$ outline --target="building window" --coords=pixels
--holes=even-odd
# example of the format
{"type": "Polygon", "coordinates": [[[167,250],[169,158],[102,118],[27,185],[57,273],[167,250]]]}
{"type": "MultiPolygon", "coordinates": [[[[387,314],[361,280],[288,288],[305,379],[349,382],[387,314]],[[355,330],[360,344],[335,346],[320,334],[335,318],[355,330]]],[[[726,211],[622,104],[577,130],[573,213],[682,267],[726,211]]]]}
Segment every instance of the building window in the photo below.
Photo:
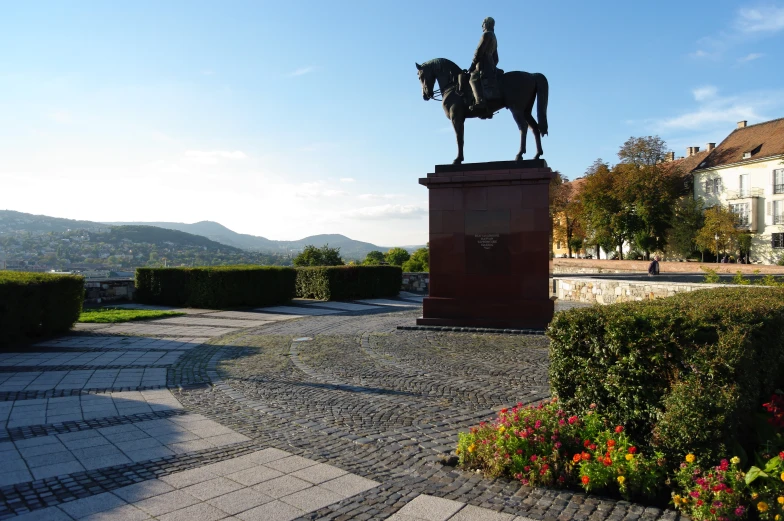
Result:
{"type": "Polygon", "coordinates": [[[773,194],[780,194],[784,193],[784,169],[778,169],[773,171],[773,194]]]}
{"type": "Polygon", "coordinates": [[[715,194],[719,194],[721,192],[722,188],[721,178],[717,177],[717,178],[713,179],[713,186],[714,192],[715,194]]]}
{"type": "Polygon", "coordinates": [[[706,179],[705,184],[705,190],[706,194],[719,194],[721,191],[721,179],[722,178],[718,177],[713,179],[706,179]]]}
{"type": "Polygon", "coordinates": [[[773,203],[773,224],[784,224],[784,200],[774,200],[773,203]]]}
{"type": "Polygon", "coordinates": [[[784,248],[784,233],[773,233],[772,236],[772,248],[784,248]]]}
{"type": "Polygon", "coordinates": [[[738,226],[749,226],[750,222],[750,203],[741,203],[737,204],[730,204],[730,210],[738,217],[738,226]]]}
{"type": "Polygon", "coordinates": [[[739,177],[739,197],[748,197],[748,174],[741,174],[739,177]]]}

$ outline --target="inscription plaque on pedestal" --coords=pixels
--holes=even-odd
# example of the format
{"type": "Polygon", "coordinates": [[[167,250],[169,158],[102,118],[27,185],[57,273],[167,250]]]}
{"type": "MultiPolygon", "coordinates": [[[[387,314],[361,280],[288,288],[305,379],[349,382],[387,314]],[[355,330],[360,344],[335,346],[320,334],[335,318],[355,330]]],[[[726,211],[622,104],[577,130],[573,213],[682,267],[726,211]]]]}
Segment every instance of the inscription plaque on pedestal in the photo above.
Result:
{"type": "Polygon", "coordinates": [[[416,323],[427,325],[544,329],[553,317],[553,305],[548,292],[550,219],[549,214],[549,184],[553,174],[543,160],[436,166],[436,172],[419,181],[429,189],[430,214],[430,294],[423,301],[423,315],[416,323]]]}

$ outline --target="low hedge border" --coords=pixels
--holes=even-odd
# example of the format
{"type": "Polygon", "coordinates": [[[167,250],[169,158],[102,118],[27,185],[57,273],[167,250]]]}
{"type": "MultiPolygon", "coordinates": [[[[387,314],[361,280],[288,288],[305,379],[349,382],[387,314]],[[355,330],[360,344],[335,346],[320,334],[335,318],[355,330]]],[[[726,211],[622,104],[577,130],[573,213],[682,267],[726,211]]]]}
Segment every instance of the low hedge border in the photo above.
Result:
{"type": "Polygon", "coordinates": [[[402,268],[395,266],[331,266],[327,267],[309,267],[297,269],[296,288],[296,295],[301,298],[309,298],[323,300],[345,300],[367,298],[392,297],[398,295],[402,284],[402,268]]]}
{"type": "Polygon", "coordinates": [[[582,412],[590,410],[592,404],[601,408],[611,422],[627,426],[636,438],[662,450],[669,457],[679,461],[689,450],[706,459],[754,445],[754,416],[760,404],[782,385],[784,364],[784,289],[755,287],[703,290],[657,300],[569,310],[557,314],[546,333],[551,339],[549,374],[552,389],[567,409],[582,412]]]}
{"type": "Polygon", "coordinates": [[[39,336],[59,333],[69,330],[78,319],[81,312],[84,298],[84,279],[80,276],[4,271],[0,271],[0,345],[7,345],[20,342],[25,342],[39,336]]]}
{"type": "Polygon", "coordinates": [[[177,268],[136,268],[136,301],[149,304],[203,308],[221,308],[251,306],[267,306],[283,304],[291,300],[295,295],[295,282],[297,274],[295,268],[266,266],[223,266],[219,267],[177,268]]]}

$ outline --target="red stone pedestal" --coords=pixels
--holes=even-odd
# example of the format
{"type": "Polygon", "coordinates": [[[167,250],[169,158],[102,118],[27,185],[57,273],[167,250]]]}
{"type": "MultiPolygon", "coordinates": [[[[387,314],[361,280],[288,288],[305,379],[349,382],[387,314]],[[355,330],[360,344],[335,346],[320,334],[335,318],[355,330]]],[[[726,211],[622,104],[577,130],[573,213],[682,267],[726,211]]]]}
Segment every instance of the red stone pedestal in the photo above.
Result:
{"type": "Polygon", "coordinates": [[[549,184],[554,174],[543,159],[521,162],[502,162],[436,166],[435,172],[418,181],[429,189],[430,281],[429,296],[423,300],[423,317],[417,320],[417,325],[544,329],[552,319],[554,306],[548,292],[550,237],[549,184]]]}

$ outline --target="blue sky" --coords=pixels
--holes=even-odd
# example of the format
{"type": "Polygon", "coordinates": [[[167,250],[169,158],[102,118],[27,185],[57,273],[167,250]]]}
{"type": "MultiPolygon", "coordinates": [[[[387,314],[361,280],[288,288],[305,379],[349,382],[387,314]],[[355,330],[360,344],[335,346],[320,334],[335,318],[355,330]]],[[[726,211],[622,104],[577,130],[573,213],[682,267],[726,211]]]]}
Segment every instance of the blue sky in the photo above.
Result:
{"type": "MultiPolygon", "coordinates": [[[[754,123],[784,116],[784,3],[704,2],[520,2],[500,2],[303,2],[183,2],[3,2],[0,28],[0,209],[103,221],[217,221],[237,231],[278,239],[295,239],[318,233],[338,233],[383,245],[420,244],[427,240],[427,192],[416,180],[456,155],[453,132],[438,102],[423,102],[414,63],[444,56],[467,68],[480,35],[482,18],[495,17],[501,68],[544,73],[550,82],[549,134],[543,142],[547,163],[570,178],[579,177],[596,158],[613,161],[618,147],[630,136],[659,134],[679,156],[688,147],[722,140],[742,118],[754,123]]],[[[467,122],[465,162],[513,159],[520,137],[510,114],[505,110],[490,121],[467,122]]]]}

